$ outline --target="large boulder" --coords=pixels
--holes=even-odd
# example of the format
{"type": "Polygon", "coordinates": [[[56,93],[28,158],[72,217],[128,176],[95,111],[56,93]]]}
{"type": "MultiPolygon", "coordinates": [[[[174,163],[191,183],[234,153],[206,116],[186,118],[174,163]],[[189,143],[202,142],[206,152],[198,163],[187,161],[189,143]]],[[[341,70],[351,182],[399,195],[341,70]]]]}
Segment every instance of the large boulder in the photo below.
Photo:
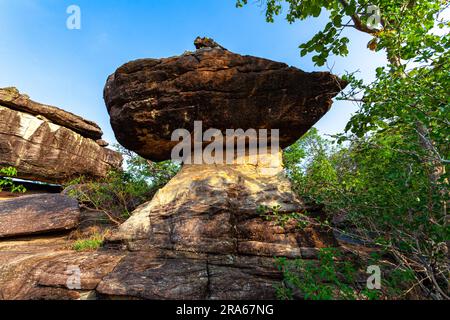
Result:
{"type": "MultiPolygon", "coordinates": [[[[160,189],[151,201],[138,207],[133,214],[109,239],[113,241],[126,241],[133,250],[146,250],[154,248],[215,254],[254,255],[271,257],[278,255],[294,258],[309,254],[314,249],[334,244],[333,237],[326,229],[312,228],[311,219],[303,217],[306,227],[298,228],[293,218],[283,226],[276,220],[289,213],[302,213],[311,209],[295,196],[288,179],[284,176],[281,160],[278,167],[266,167],[263,163],[235,165],[184,165],[180,172],[164,187],[160,189]],[[269,217],[265,218],[266,210],[269,217]]],[[[268,157],[281,157],[281,154],[265,156],[268,157]]],[[[276,161],[266,162],[272,164],[276,161]]]]}
{"type": "Polygon", "coordinates": [[[18,172],[18,178],[30,180],[60,184],[82,175],[88,178],[98,178],[105,177],[110,170],[120,168],[122,163],[122,156],[118,153],[101,146],[94,139],[101,138],[101,132],[96,125],[64,111],[53,107],[38,104],[21,95],[17,96],[16,91],[12,89],[0,90],[0,167],[15,167],[18,172]]]}
{"type": "Polygon", "coordinates": [[[230,129],[279,129],[281,147],[285,147],[293,143],[311,128],[331,108],[332,100],[347,84],[329,72],[318,72],[308,73],[285,64],[251,56],[244,56],[233,53],[218,46],[210,48],[203,45],[201,49],[175,57],[163,59],[143,59],[130,62],[122,66],[108,78],[104,92],[105,100],[117,140],[125,147],[150,160],[158,161],[170,159],[172,149],[177,143],[171,141],[172,132],[177,129],[186,129],[192,133],[195,121],[202,121],[205,129],[213,128],[221,130],[230,129]]]}
{"type": "Polygon", "coordinates": [[[74,228],[79,224],[80,216],[79,206],[77,201],[69,197],[57,194],[44,194],[38,195],[25,196],[2,201],[0,203],[0,238],[26,236],[37,234],[59,232],[69,230],[74,228]]]}

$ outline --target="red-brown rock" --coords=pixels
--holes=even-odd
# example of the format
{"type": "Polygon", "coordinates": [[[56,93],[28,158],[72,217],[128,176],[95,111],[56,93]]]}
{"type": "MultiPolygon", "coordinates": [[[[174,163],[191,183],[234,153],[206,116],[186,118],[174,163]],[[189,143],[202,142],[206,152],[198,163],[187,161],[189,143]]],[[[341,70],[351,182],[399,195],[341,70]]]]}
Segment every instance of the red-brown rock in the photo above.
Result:
{"type": "Polygon", "coordinates": [[[331,108],[332,100],[346,85],[342,80],[327,72],[308,73],[285,64],[255,57],[236,54],[218,47],[201,49],[181,56],[163,59],[142,59],[125,64],[109,77],[104,90],[104,97],[111,119],[111,123],[117,139],[123,146],[150,160],[158,161],[170,159],[171,149],[178,143],[171,142],[171,135],[174,130],[182,128],[192,132],[195,121],[203,121],[203,129],[215,128],[220,130],[231,129],[280,129],[280,143],[283,148],[293,143],[311,128],[331,108]]]}
{"type": "Polygon", "coordinates": [[[36,234],[51,233],[73,229],[79,224],[80,216],[79,206],[77,201],[69,197],[57,194],[44,194],[40,195],[34,195],[15,198],[8,200],[0,201],[0,238],[24,236],[36,234]]]}

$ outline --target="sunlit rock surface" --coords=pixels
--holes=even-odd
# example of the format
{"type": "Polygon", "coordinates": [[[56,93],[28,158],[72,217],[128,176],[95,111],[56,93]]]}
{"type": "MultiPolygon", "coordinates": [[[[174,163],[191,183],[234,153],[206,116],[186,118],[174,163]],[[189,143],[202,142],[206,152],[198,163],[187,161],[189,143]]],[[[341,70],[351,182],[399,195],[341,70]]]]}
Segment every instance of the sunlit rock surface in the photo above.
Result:
{"type": "Polygon", "coordinates": [[[316,226],[309,217],[302,218],[305,226],[300,228],[297,220],[292,219],[283,223],[274,216],[270,218],[264,217],[257,208],[264,205],[270,208],[277,207],[278,219],[283,215],[296,212],[301,213],[308,209],[294,194],[281,166],[281,153],[263,155],[264,160],[255,165],[246,164],[224,165],[185,165],[179,174],[155,195],[152,201],[141,206],[133,214],[109,239],[111,245],[122,243],[133,253],[127,256],[112,273],[103,279],[98,289],[103,294],[123,296],[134,296],[151,299],[275,299],[274,285],[280,281],[281,275],[275,266],[274,256],[303,259],[317,259],[318,248],[337,246],[331,230],[316,226]]]}
{"type": "Polygon", "coordinates": [[[39,105],[19,95],[20,98],[7,100],[5,92],[17,92],[11,89],[6,90],[0,89],[0,167],[15,167],[18,172],[18,178],[53,183],[63,183],[82,175],[88,178],[102,178],[112,169],[121,168],[122,158],[120,154],[101,146],[90,137],[101,137],[101,131],[95,130],[96,126],[60,109],[44,106],[41,115],[39,105]],[[54,122],[47,117],[56,118],[54,122]]]}

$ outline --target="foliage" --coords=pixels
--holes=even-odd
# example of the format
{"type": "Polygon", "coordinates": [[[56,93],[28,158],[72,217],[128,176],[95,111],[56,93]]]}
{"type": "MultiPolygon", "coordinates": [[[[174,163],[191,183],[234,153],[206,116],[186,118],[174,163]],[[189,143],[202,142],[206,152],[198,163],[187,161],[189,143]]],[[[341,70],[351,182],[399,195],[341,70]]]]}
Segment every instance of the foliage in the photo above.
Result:
{"type": "MultiPolygon", "coordinates": [[[[274,17],[286,12],[285,18],[290,23],[320,16],[325,10],[329,17],[329,21],[322,30],[317,33],[307,42],[300,45],[302,57],[310,53],[316,53],[311,59],[318,65],[324,65],[331,54],[345,56],[349,53],[348,46],[350,39],[345,34],[345,29],[350,28],[363,32],[371,36],[368,47],[375,51],[388,50],[389,59],[396,60],[402,59],[407,60],[413,58],[421,49],[430,48],[437,39],[429,32],[435,25],[435,16],[448,4],[448,0],[313,0],[266,0],[259,2],[264,6],[267,22],[274,22],[274,17]],[[376,20],[378,13],[380,13],[378,25],[376,20]],[[379,10],[373,10],[375,5],[379,10]]],[[[237,6],[241,7],[247,4],[248,0],[237,0],[237,6]]],[[[445,27],[444,22],[438,27],[445,27]]]]}
{"type": "Polygon", "coordinates": [[[79,251],[94,251],[98,249],[102,246],[104,241],[104,237],[101,234],[97,233],[86,239],[80,239],[75,241],[72,246],[72,250],[79,251]]]}
{"type": "Polygon", "coordinates": [[[276,225],[284,228],[289,222],[294,221],[298,229],[303,229],[311,223],[305,213],[296,213],[298,212],[288,213],[280,212],[281,206],[275,206],[271,208],[264,205],[262,205],[257,208],[257,213],[267,221],[271,221],[276,225]]]}
{"type": "Polygon", "coordinates": [[[277,298],[285,300],[292,300],[296,294],[307,300],[375,300],[399,297],[402,293],[402,289],[407,288],[411,284],[414,277],[408,270],[392,269],[381,261],[379,255],[373,254],[366,263],[369,265],[382,265],[386,271],[382,278],[381,289],[368,289],[365,282],[360,280],[368,277],[365,270],[358,264],[351,259],[344,257],[341,251],[336,248],[324,248],[319,251],[317,260],[303,260],[301,259],[291,260],[284,258],[278,258],[276,263],[279,270],[283,272],[284,280],[282,284],[277,287],[277,298]]]}
{"type": "Polygon", "coordinates": [[[5,189],[6,189],[12,192],[24,193],[26,192],[26,188],[25,187],[21,185],[17,185],[11,178],[17,176],[17,171],[15,168],[11,167],[7,167],[5,168],[0,168],[0,192],[5,189]]]}
{"type": "Polygon", "coordinates": [[[115,148],[124,155],[126,160],[126,171],[111,171],[106,178],[95,181],[89,181],[81,177],[72,181],[68,185],[68,194],[77,199],[85,209],[103,212],[107,215],[112,222],[119,225],[129,218],[133,210],[142,203],[149,201],[159,188],[163,187],[179,170],[179,165],[169,161],[158,163],[151,162],[144,159],[118,145],[115,148]]]}
{"type": "Polygon", "coordinates": [[[68,195],[78,200],[85,209],[102,212],[106,214],[113,223],[120,224],[125,221],[136,207],[146,201],[154,192],[145,180],[138,180],[128,173],[111,171],[107,177],[98,181],[87,181],[81,177],[70,182],[67,189],[68,195]]]}
{"type": "Polygon", "coordinates": [[[127,172],[135,179],[148,181],[151,188],[160,188],[169,182],[172,177],[176,175],[180,169],[180,165],[171,161],[165,161],[157,163],[145,159],[117,144],[115,147],[117,151],[122,153],[125,156],[127,172]]]}
{"type": "MultiPolygon", "coordinates": [[[[449,23],[439,16],[449,5],[448,0],[375,0],[369,3],[380,9],[380,22],[377,26],[368,22],[374,17],[367,13],[369,1],[361,0],[300,0],[264,0],[267,21],[273,22],[275,17],[287,9],[286,18],[290,23],[319,15],[326,9],[330,20],[311,40],[300,46],[302,56],[314,52],[313,61],[318,65],[324,65],[331,54],[346,56],[350,39],[343,30],[350,27],[371,37],[367,47],[374,51],[385,51],[388,65],[377,68],[375,81],[367,85],[353,73],[345,76],[351,87],[339,98],[357,103],[360,109],[348,123],[345,133],[335,137],[339,145],[334,145],[312,132],[286,151],[285,158],[288,173],[300,194],[309,200],[324,204],[329,213],[346,217],[346,232],[389,253],[394,260],[397,270],[415,277],[414,287],[420,287],[426,296],[436,299],[448,299],[448,242],[450,238],[447,209],[449,197],[448,183],[449,145],[449,125],[450,49],[449,23]]],[[[238,7],[246,4],[247,0],[237,0],[238,7]]]]}
{"type": "Polygon", "coordinates": [[[337,150],[330,141],[320,136],[319,132],[316,128],[312,128],[311,130],[295,143],[287,148],[283,154],[284,165],[289,178],[294,182],[294,188],[303,198],[309,202],[315,202],[322,203],[321,195],[325,196],[327,195],[316,191],[324,189],[323,181],[336,182],[338,178],[337,173],[334,169],[330,157],[337,150]]]}

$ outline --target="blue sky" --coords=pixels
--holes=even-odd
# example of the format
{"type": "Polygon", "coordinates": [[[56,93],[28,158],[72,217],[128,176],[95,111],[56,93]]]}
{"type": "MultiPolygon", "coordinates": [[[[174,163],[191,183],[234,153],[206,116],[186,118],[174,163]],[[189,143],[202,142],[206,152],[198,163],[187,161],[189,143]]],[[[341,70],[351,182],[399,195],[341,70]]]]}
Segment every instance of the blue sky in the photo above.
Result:
{"type": "MultiPolygon", "coordinates": [[[[15,86],[22,92],[29,94],[33,100],[57,106],[96,122],[101,126],[108,141],[115,142],[102,96],[102,92],[107,76],[124,63],[134,59],[147,57],[156,58],[178,55],[187,50],[194,50],[193,41],[197,35],[211,37],[231,51],[263,57],[283,62],[307,71],[327,70],[313,66],[310,56],[300,58],[298,45],[312,37],[326,22],[326,16],[291,25],[280,17],[273,25],[265,22],[263,9],[254,4],[243,9],[235,9],[234,0],[95,0],[0,0],[0,87],[15,86]],[[74,4],[81,8],[82,30],[70,30],[66,29],[67,7],[74,4]]],[[[365,48],[369,38],[355,31],[348,31],[351,39],[350,56],[343,58],[332,58],[328,64],[334,65],[333,72],[337,74],[360,69],[362,78],[369,80],[373,77],[375,68],[386,61],[383,54],[375,54],[365,48]]],[[[352,103],[336,102],[332,109],[316,126],[323,134],[332,134],[342,131],[355,107],[352,103]]]]}

